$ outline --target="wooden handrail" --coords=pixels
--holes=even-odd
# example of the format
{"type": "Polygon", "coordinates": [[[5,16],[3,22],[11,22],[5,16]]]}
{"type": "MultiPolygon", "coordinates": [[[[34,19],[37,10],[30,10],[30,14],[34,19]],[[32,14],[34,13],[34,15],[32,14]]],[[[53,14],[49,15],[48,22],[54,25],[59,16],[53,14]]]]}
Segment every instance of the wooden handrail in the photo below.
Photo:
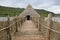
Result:
{"type": "Polygon", "coordinates": [[[40,23],[42,26],[54,32],[59,33],[60,33],[60,32],[50,28],[45,25],[40,23]]]}
{"type": "Polygon", "coordinates": [[[15,22],[9,25],[9,26],[2,29],[0,31],[4,30],[10,27],[17,22],[21,20],[19,20],[15,22]]]}

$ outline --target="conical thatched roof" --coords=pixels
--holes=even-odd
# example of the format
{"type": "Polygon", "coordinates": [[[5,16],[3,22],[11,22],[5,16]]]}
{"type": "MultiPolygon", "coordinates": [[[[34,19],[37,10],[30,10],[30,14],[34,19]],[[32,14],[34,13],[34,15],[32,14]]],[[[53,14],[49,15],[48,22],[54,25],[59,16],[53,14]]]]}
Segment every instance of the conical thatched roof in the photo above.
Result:
{"type": "Polygon", "coordinates": [[[22,17],[26,17],[24,16],[30,15],[32,17],[40,17],[40,15],[33,9],[31,5],[28,5],[26,9],[18,16],[22,17]]]}

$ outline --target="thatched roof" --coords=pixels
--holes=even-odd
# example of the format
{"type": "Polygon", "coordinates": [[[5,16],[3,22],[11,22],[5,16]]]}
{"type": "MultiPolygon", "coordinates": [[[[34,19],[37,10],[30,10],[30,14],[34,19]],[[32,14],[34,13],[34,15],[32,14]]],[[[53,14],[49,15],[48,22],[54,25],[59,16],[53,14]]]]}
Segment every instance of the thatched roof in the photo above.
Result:
{"type": "Polygon", "coordinates": [[[40,17],[40,15],[33,9],[31,5],[28,5],[26,9],[18,16],[22,17],[26,17],[24,16],[30,15],[32,17],[40,17]]]}

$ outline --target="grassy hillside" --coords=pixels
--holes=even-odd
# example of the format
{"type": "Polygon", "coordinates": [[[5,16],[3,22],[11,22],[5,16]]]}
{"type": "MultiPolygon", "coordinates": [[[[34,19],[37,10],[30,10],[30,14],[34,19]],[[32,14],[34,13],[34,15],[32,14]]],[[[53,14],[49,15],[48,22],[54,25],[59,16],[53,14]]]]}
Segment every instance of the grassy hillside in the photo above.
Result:
{"type": "Polygon", "coordinates": [[[19,15],[24,9],[22,8],[18,9],[20,8],[14,8],[2,7],[0,5],[0,16],[8,16],[8,14],[11,16],[19,15]]]}
{"type": "MultiPolygon", "coordinates": [[[[11,16],[19,15],[22,11],[23,13],[24,8],[17,8],[5,7],[0,6],[0,16],[8,16],[8,14],[11,16]]],[[[50,12],[45,10],[35,9],[41,16],[47,16],[49,14],[47,13],[52,13],[54,16],[54,13],[50,12]]]]}
{"type": "Polygon", "coordinates": [[[42,16],[46,16],[44,17],[48,16],[49,12],[50,14],[51,12],[54,17],[55,13],[48,11],[41,9],[36,9],[36,11],[42,16]]]}

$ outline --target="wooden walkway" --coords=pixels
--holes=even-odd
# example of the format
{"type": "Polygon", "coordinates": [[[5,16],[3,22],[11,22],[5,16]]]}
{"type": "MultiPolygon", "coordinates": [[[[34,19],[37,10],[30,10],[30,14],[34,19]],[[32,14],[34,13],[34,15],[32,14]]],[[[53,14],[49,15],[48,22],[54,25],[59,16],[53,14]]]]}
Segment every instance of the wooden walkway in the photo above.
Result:
{"type": "Polygon", "coordinates": [[[37,27],[36,29],[36,26],[33,21],[29,20],[26,20],[23,24],[19,29],[19,32],[18,32],[13,36],[13,40],[45,40],[41,34],[40,36],[40,32],[39,32],[37,27]]]}

